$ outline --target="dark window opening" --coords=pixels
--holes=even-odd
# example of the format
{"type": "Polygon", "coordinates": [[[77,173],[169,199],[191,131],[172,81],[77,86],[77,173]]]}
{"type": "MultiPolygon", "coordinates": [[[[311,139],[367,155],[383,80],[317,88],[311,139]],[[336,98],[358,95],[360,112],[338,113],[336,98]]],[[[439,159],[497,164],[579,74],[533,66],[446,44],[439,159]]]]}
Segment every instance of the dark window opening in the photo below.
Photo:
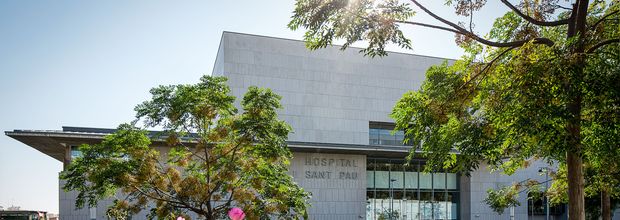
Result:
{"type": "Polygon", "coordinates": [[[369,145],[380,145],[403,146],[413,146],[413,141],[410,140],[406,143],[404,143],[405,137],[404,131],[394,131],[395,126],[393,123],[377,122],[369,122],[369,145]]]}
{"type": "Polygon", "coordinates": [[[71,159],[74,159],[82,156],[82,152],[79,150],[79,146],[71,146],[71,150],[70,155],[71,153],[71,159]]]}
{"type": "MultiPolygon", "coordinates": [[[[534,195],[534,193],[528,193],[528,215],[532,216],[535,215],[546,215],[546,199],[544,196],[540,195],[534,195]]],[[[559,205],[551,206],[550,204],[549,209],[549,214],[554,216],[558,216],[564,214],[565,210],[565,205],[561,204],[559,205]]],[[[535,194],[539,194],[541,193],[537,193],[535,194]]]]}

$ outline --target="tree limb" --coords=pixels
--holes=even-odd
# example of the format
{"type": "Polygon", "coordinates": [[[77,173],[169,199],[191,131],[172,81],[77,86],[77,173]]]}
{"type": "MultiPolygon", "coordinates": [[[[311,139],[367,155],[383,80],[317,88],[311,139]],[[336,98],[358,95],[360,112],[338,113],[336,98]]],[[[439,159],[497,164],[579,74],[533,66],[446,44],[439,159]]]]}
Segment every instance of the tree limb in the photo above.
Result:
{"type": "Polygon", "coordinates": [[[605,15],[599,19],[599,20],[590,27],[591,30],[592,28],[592,30],[596,28],[596,26],[597,26],[609,17],[615,14],[620,12],[620,11],[614,11],[610,13],[606,15],[605,15]]]}
{"type": "Polygon", "coordinates": [[[508,52],[516,48],[516,45],[515,47],[511,47],[503,51],[494,58],[494,59],[487,63],[479,73],[475,75],[469,80],[462,85],[456,90],[460,90],[462,89],[474,80],[485,72],[498,60],[504,55],[508,52]]]}
{"type": "MultiPolygon", "coordinates": [[[[502,57],[508,52],[518,47],[516,47],[515,45],[515,47],[511,47],[503,51],[499,54],[493,59],[484,66],[482,70],[475,75],[469,80],[467,81],[456,90],[457,92],[459,91],[469,84],[475,80],[478,76],[483,75],[481,80],[477,82],[474,88],[478,88],[478,87],[488,74],[483,74],[488,71],[492,65],[502,57]]],[[[468,98],[474,93],[475,89],[474,90],[470,90],[466,96],[462,101],[460,105],[462,107],[465,103],[468,98]]]]}
{"type": "Polygon", "coordinates": [[[554,5],[556,4],[552,5],[557,8],[556,9],[558,8],[568,10],[572,10],[572,8],[565,7],[561,5],[554,5]]]}
{"type": "MultiPolygon", "coordinates": [[[[586,34],[586,25],[588,12],[589,0],[580,0],[576,2],[577,6],[576,5],[577,10],[576,12],[577,14],[574,21],[575,23],[575,31],[579,34],[581,39],[584,39],[586,34]]],[[[580,49],[582,53],[583,51],[583,45],[579,47],[578,46],[578,53],[580,49]]]]}
{"type": "Polygon", "coordinates": [[[545,21],[541,21],[534,18],[525,14],[507,0],[501,0],[502,2],[518,15],[522,18],[531,23],[536,25],[543,26],[556,26],[565,25],[569,23],[569,19],[565,19],[554,21],[548,21],[550,22],[545,21]]]}
{"type": "Polygon", "coordinates": [[[592,53],[597,49],[603,46],[614,43],[620,43],[620,38],[613,38],[615,39],[611,39],[605,40],[596,44],[589,49],[588,48],[587,53],[592,53]]]}
{"type": "Polygon", "coordinates": [[[449,28],[436,25],[427,24],[418,22],[406,21],[396,21],[394,22],[400,23],[413,25],[426,27],[431,28],[438,29],[455,33],[456,34],[465,34],[457,30],[449,28]]]}
{"type": "MultiPolygon", "coordinates": [[[[497,47],[516,47],[521,46],[528,42],[533,41],[534,44],[543,44],[551,47],[551,46],[555,45],[553,41],[547,38],[536,38],[517,41],[507,42],[497,42],[488,40],[481,37],[469,31],[458,25],[443,18],[432,12],[415,0],[411,0],[414,4],[432,17],[441,22],[452,27],[461,34],[471,38],[480,43],[484,44],[488,46],[497,47]]],[[[431,27],[429,24],[424,27],[431,27]]],[[[447,30],[444,28],[440,28],[438,29],[447,30]]],[[[431,28],[436,28],[435,26],[431,28]]]]}

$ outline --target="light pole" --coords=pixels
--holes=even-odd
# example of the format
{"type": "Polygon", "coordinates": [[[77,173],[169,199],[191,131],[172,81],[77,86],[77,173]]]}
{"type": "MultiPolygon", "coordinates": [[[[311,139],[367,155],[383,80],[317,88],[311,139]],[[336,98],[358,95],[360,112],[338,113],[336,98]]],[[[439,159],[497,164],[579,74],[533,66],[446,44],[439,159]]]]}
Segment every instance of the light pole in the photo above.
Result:
{"type": "Polygon", "coordinates": [[[410,209],[411,208],[407,207],[407,199],[404,195],[403,198],[401,202],[401,206],[400,209],[403,214],[402,215],[402,219],[407,219],[407,214],[410,209]],[[406,209],[408,211],[402,211],[406,209]]]}
{"type": "Polygon", "coordinates": [[[394,182],[397,180],[395,179],[390,179],[389,184],[390,201],[390,206],[389,219],[393,219],[393,193],[392,182],[394,182]]]}
{"type": "Polygon", "coordinates": [[[545,209],[546,215],[546,220],[549,220],[549,205],[548,196],[546,192],[548,191],[548,182],[549,182],[548,178],[549,168],[547,167],[540,167],[539,169],[539,173],[545,172],[545,201],[546,211],[545,209]]]}

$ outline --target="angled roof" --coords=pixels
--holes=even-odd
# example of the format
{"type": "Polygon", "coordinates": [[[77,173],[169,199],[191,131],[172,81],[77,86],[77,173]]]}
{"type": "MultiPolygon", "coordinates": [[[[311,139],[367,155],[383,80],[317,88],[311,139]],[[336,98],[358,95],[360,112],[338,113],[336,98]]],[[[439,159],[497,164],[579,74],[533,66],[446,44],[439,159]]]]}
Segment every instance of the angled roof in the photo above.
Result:
{"type": "MultiPolygon", "coordinates": [[[[83,144],[96,144],[103,140],[104,136],[113,133],[117,129],[103,128],[79,127],[62,126],[62,130],[22,130],[4,131],[6,135],[27,145],[63,163],[66,152],[66,148],[72,146],[77,146],[83,144]]],[[[397,156],[403,156],[409,152],[410,146],[383,146],[367,145],[347,144],[325,143],[302,142],[290,141],[288,143],[291,150],[295,152],[310,152],[333,153],[361,154],[377,156],[384,156],[388,157],[397,156]]],[[[153,136],[159,131],[150,131],[150,135],[153,136]]]]}

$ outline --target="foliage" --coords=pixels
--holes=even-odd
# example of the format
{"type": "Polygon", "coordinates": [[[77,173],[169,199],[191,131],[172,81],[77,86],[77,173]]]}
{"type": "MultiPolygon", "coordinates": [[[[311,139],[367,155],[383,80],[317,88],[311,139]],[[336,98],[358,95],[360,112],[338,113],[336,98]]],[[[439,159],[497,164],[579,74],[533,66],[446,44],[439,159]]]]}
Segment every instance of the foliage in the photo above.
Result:
{"type": "Polygon", "coordinates": [[[362,50],[366,55],[373,56],[377,55],[382,56],[387,54],[384,48],[388,42],[394,43],[405,48],[411,48],[410,42],[399,29],[396,20],[405,20],[413,15],[413,11],[404,4],[400,3],[396,0],[379,1],[367,0],[358,0],[354,1],[340,0],[328,0],[324,1],[310,0],[302,0],[296,2],[295,15],[288,26],[294,30],[302,27],[308,30],[304,36],[308,47],[312,49],[324,48],[332,43],[333,39],[340,38],[347,40],[341,48],[345,49],[353,43],[362,39],[367,40],[369,44],[368,48],[362,50]]]}
{"type": "Polygon", "coordinates": [[[386,55],[384,45],[391,42],[408,49],[410,44],[400,31],[401,26],[409,25],[436,29],[454,33],[457,42],[466,52],[461,59],[427,69],[426,78],[419,90],[407,92],[394,107],[392,115],[397,124],[396,129],[404,129],[408,140],[417,144],[408,157],[421,156],[428,158],[426,171],[444,169],[467,174],[484,162],[494,169],[510,174],[536,160],[556,161],[566,168],[565,185],[568,189],[571,218],[584,219],[584,176],[588,178],[587,186],[594,191],[613,190],[618,187],[618,170],[620,134],[620,7],[620,1],[578,0],[572,5],[564,5],[557,0],[522,0],[517,6],[506,0],[500,0],[509,10],[505,15],[497,19],[488,34],[480,35],[474,30],[473,14],[485,5],[486,0],[447,0],[446,5],[454,8],[457,15],[464,17],[470,22],[454,22],[438,15],[416,0],[410,0],[411,5],[391,0],[365,1],[349,0],[298,0],[289,28],[307,28],[305,37],[311,49],[324,47],[337,39],[345,39],[344,48],[356,41],[368,41],[370,46],[361,51],[368,55],[386,55]],[[432,17],[439,25],[411,21],[415,7],[432,17]],[[380,37],[372,35],[376,29],[373,23],[380,23],[391,29],[380,37]],[[585,175],[583,171],[584,164],[593,170],[593,175],[585,175]],[[339,22],[351,18],[356,22],[339,22]],[[418,150],[422,151],[421,155],[415,155],[418,150]],[[455,150],[461,154],[451,154],[455,150]]]}
{"type": "Polygon", "coordinates": [[[518,183],[508,186],[501,187],[497,189],[487,189],[487,197],[483,200],[492,210],[501,215],[504,212],[506,208],[519,206],[521,205],[518,200],[519,194],[523,192],[527,192],[528,196],[528,200],[533,200],[540,199],[544,194],[541,190],[541,183],[534,180],[528,179],[518,183]]]}
{"type": "Polygon", "coordinates": [[[385,209],[378,213],[377,219],[380,220],[385,220],[398,219],[400,215],[398,211],[398,210],[385,209]]]}
{"type": "Polygon", "coordinates": [[[243,110],[240,114],[234,105],[235,97],[231,96],[229,87],[225,83],[227,78],[204,76],[198,84],[161,86],[151,89],[152,99],[136,106],[137,118],[132,124],[121,124],[115,133],[106,136],[100,144],[79,146],[83,156],[75,159],[61,175],[66,182],[64,189],[78,191],[76,207],[93,206],[101,199],[115,197],[114,203],[107,212],[111,217],[122,219],[126,216],[150,208],[150,218],[173,219],[182,215],[188,220],[191,212],[207,219],[224,218],[227,211],[234,206],[242,208],[250,219],[277,216],[284,218],[298,218],[306,216],[308,194],[292,181],[292,177],[286,173],[291,155],[286,143],[290,127],[283,121],[277,119],[276,109],[280,108],[280,97],[268,89],[250,87],[241,102],[243,110]],[[164,129],[162,132],[147,132],[146,128],[164,129]],[[144,123],[144,129],[135,125],[140,122],[144,123]]]}
{"type": "Polygon", "coordinates": [[[506,208],[520,206],[520,202],[518,200],[518,193],[515,193],[514,187],[504,187],[497,190],[487,189],[487,196],[484,200],[487,205],[496,212],[501,215],[506,208]]]}

